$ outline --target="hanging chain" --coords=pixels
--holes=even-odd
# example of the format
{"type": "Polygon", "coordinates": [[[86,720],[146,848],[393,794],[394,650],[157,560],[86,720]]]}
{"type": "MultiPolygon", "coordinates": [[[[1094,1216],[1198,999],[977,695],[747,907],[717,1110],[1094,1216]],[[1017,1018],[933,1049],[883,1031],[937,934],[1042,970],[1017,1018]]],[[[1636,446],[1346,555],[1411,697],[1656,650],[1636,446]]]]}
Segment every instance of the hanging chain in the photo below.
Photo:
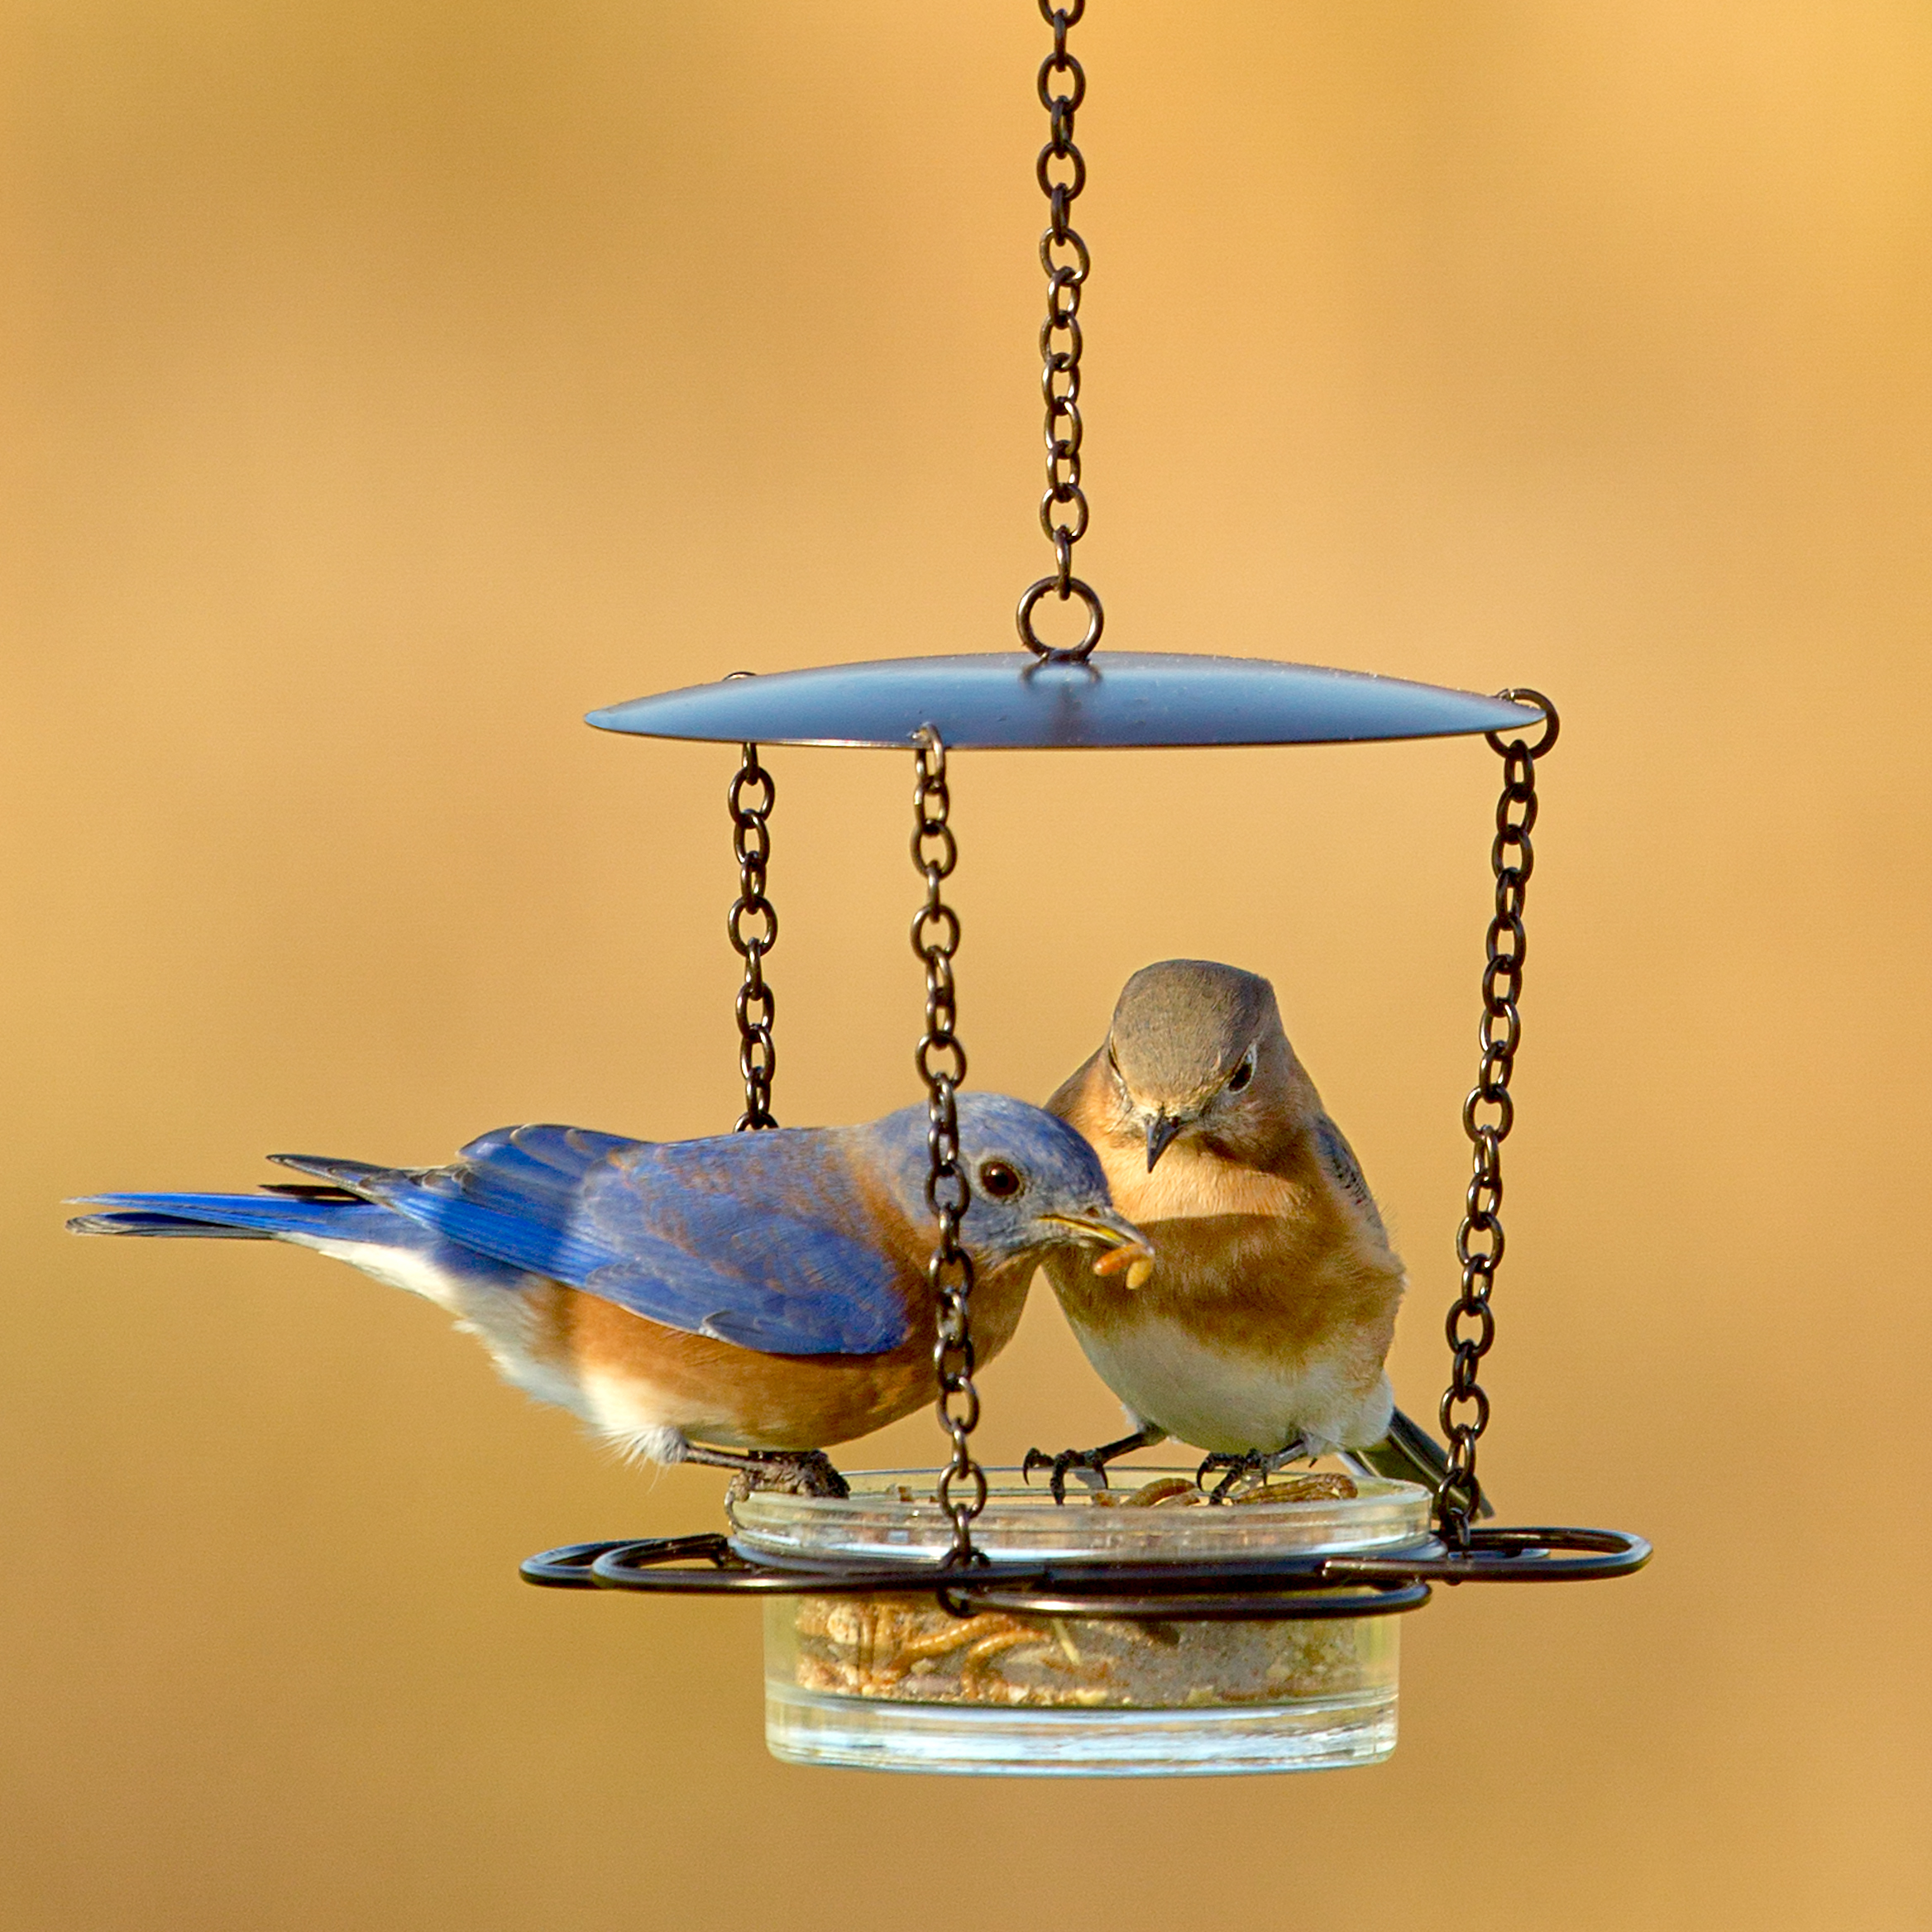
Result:
{"type": "Polygon", "coordinates": [[[746,1109],[737,1123],[737,1131],[775,1128],[779,1124],[769,1108],[777,1058],[772,1033],[776,997],[763,976],[763,959],[777,941],[776,911],[764,892],[771,842],[768,822],[776,799],[775,780],[760,763],[756,744],[742,745],[742,763],[730,785],[729,801],[742,889],[727,921],[730,944],[745,962],[744,978],[737,998],[736,1014],[740,1038],[739,1064],[744,1082],[746,1109]],[[756,921],[756,930],[747,932],[747,922],[756,921]]]}
{"type": "Polygon", "coordinates": [[[986,1505],[989,1485],[984,1471],[972,1455],[968,1440],[980,1418],[969,1309],[975,1270],[959,1235],[971,1198],[959,1143],[956,1094],[966,1075],[966,1055],[955,1032],[956,999],[952,963],[961,938],[958,915],[942,897],[942,885],[957,864],[956,843],[949,825],[945,747],[935,727],[925,726],[917,734],[912,857],[925,882],[926,898],[911,927],[911,944],[925,971],[925,1026],[915,1059],[929,1097],[927,1198],[938,1231],[926,1273],[938,1308],[934,1359],[939,1389],[936,1413],[950,1441],[950,1459],[937,1485],[936,1500],[952,1522],[952,1546],[948,1561],[957,1564],[975,1561],[971,1525],[986,1505]]]}
{"type": "Polygon", "coordinates": [[[1463,1128],[1472,1145],[1473,1174],[1456,1244],[1462,1286],[1445,1325],[1452,1356],[1451,1381],[1441,1403],[1440,1420],[1450,1442],[1449,1466],[1437,1488],[1436,1506],[1440,1533],[1456,1549],[1467,1549],[1471,1520],[1481,1509],[1482,1493],[1476,1471],[1476,1444],[1490,1422],[1490,1399],[1478,1380],[1479,1365],[1493,1344],[1494,1328],[1490,1295],[1504,1251],[1501,1145],[1512,1129],[1514,1112],[1509,1087],[1520,1036],[1519,1002],[1526,950],[1523,912],[1533,859],[1530,834],[1537,817],[1535,763],[1554,746],[1561,724],[1549,699],[1529,689],[1509,689],[1497,695],[1504,700],[1533,704],[1544,715],[1544,731],[1535,745],[1490,733],[1487,742],[1504,759],[1504,782],[1497,808],[1490,861],[1495,881],[1494,912],[1488,930],[1479,1040],[1482,1050],[1479,1079],[1462,1108],[1463,1128]]]}
{"type": "Polygon", "coordinates": [[[1086,0],[1057,7],[1040,0],[1041,15],[1054,29],[1054,48],[1038,71],[1038,95],[1050,117],[1050,140],[1039,155],[1035,176],[1050,203],[1050,222],[1040,241],[1040,258],[1048,278],[1047,313],[1040,334],[1045,407],[1046,488],[1039,512],[1043,531],[1054,548],[1055,571],[1028,588],[1019,603],[1016,619],[1021,639],[1038,658],[1054,662],[1083,662],[1100,639],[1105,619],[1100,600],[1089,585],[1072,574],[1073,548],[1086,533],[1090,512],[1081,484],[1082,419],[1078,406],[1083,335],[1078,318],[1081,294],[1090,270],[1090,251],[1070,222],[1071,205],[1086,186],[1086,162],[1073,139],[1075,115],[1086,94],[1083,68],[1067,50],[1067,32],[1083,15],[1086,0]],[[1088,626],[1078,645],[1055,649],[1040,639],[1032,626],[1035,608],[1050,591],[1063,602],[1077,595],[1088,610],[1088,626]]]}

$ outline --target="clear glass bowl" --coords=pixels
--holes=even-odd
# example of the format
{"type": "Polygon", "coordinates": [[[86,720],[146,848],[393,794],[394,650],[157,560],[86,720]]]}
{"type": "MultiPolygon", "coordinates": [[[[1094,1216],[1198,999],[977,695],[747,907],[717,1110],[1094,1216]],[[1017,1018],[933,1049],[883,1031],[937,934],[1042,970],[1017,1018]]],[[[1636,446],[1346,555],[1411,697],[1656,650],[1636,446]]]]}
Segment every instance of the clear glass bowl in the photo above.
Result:
{"type": "MultiPolygon", "coordinates": [[[[767,1738],[774,1756],[794,1762],[940,1772],[1060,1776],[1199,1775],[1334,1767],[1380,1761],[1395,1748],[1399,1617],[1236,1622],[1020,1616],[996,1611],[955,1619],[927,1595],[770,1597],[766,1603],[767,1738]]],[[[999,1470],[975,1540],[995,1560],[1161,1562],[1411,1547],[1428,1538],[1429,1492],[1410,1484],[1322,1475],[1276,1477],[1262,1496],[1209,1506],[1185,1471],[1136,1468],[1123,1473],[1138,1489],[1070,1490],[1065,1506],[999,1470]]],[[[735,1546],[767,1564],[935,1564],[949,1545],[949,1524],[932,1500],[931,1471],[854,1474],[844,1499],[755,1493],[732,1506],[735,1546]]]]}

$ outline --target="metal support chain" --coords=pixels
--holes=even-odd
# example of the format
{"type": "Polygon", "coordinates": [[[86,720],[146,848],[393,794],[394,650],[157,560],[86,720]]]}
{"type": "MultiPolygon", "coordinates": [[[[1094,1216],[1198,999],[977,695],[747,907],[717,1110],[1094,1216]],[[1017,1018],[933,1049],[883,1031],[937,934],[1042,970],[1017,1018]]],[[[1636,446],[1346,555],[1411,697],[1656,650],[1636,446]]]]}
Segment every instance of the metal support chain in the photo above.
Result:
{"type": "Polygon", "coordinates": [[[929,724],[917,734],[912,857],[925,882],[926,897],[911,926],[911,947],[925,968],[925,1024],[915,1059],[929,1097],[929,1167],[925,1195],[936,1222],[936,1240],[926,1270],[938,1311],[934,1358],[938,1385],[937,1414],[951,1444],[949,1464],[939,1479],[935,1499],[952,1523],[951,1564],[976,1561],[971,1526],[986,1504],[989,1488],[985,1473],[971,1452],[969,1438],[980,1418],[969,1315],[974,1268],[959,1236],[971,1196],[959,1144],[956,1095],[966,1076],[966,1055],[956,1034],[956,999],[952,963],[961,938],[959,918],[942,897],[942,885],[957,864],[956,843],[949,825],[945,748],[936,729],[929,724]]]}
{"type": "Polygon", "coordinates": [[[1050,224],[1040,242],[1040,259],[1048,278],[1047,312],[1040,335],[1045,414],[1046,489],[1040,503],[1040,526],[1054,550],[1055,571],[1031,586],[1020,600],[1016,621],[1026,647],[1043,660],[1083,662],[1098,643],[1105,620],[1100,600],[1090,586],[1072,574],[1073,548],[1087,532],[1090,511],[1081,484],[1082,420],[1078,406],[1083,336],[1078,318],[1081,294],[1090,270],[1090,251],[1070,222],[1071,206],[1086,184],[1086,163],[1073,137],[1075,115],[1086,94],[1085,72],[1067,50],[1067,31],[1083,14],[1086,0],[1058,7],[1040,0],[1041,14],[1054,30],[1054,50],[1039,69],[1038,95],[1050,117],[1050,139],[1037,159],[1036,178],[1050,203],[1050,224]],[[1067,650],[1050,647],[1036,635],[1032,621],[1035,607],[1050,591],[1063,603],[1077,595],[1088,610],[1088,625],[1078,643],[1067,650]]]}
{"type": "Polygon", "coordinates": [[[763,976],[763,959],[777,944],[777,924],[775,910],[764,892],[771,843],[768,821],[776,799],[775,781],[759,762],[758,745],[748,742],[742,745],[742,762],[729,788],[729,801],[742,888],[727,921],[730,944],[745,962],[744,978],[735,1003],[740,1040],[739,1064],[745,1086],[746,1109],[736,1124],[739,1131],[776,1128],[779,1124],[769,1108],[777,1058],[772,1033],[776,997],[763,976]],[[748,932],[746,922],[753,921],[757,927],[748,932]]]}
{"type": "Polygon", "coordinates": [[[1519,1002],[1527,946],[1523,914],[1534,858],[1530,834],[1537,818],[1535,763],[1555,745],[1561,725],[1549,699],[1529,689],[1509,689],[1497,695],[1504,700],[1535,705],[1544,715],[1545,729],[1536,744],[1489,733],[1488,742],[1504,760],[1504,782],[1497,808],[1490,861],[1495,881],[1494,911],[1488,930],[1479,1040],[1482,1052],[1478,1082],[1465,1102],[1461,1121],[1472,1146],[1473,1174],[1456,1243],[1462,1286],[1445,1325],[1452,1357],[1451,1380],[1440,1406],[1440,1421],[1450,1443],[1449,1466],[1437,1490],[1436,1509],[1440,1533],[1455,1551],[1469,1549],[1471,1521],[1482,1506],[1475,1447],[1490,1419],[1490,1399],[1478,1380],[1479,1365],[1494,1342],[1491,1290],[1504,1250],[1501,1146],[1514,1123],[1509,1084],[1520,1038],[1519,1002]]]}

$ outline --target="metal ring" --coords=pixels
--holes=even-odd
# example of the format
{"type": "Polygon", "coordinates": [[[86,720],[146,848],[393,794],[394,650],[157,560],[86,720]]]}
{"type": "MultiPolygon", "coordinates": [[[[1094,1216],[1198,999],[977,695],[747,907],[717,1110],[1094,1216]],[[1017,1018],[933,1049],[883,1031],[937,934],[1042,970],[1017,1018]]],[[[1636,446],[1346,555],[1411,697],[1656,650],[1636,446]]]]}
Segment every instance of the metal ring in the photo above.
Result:
{"type": "MultiPolygon", "coordinates": [[[[1057,191],[1064,195],[1068,202],[1078,198],[1086,186],[1087,171],[1083,157],[1078,148],[1069,146],[1068,154],[1056,154],[1054,146],[1050,143],[1042,149],[1036,164],[1036,179],[1043,193],[1051,198],[1057,191]],[[1074,171],[1067,181],[1055,181],[1050,178],[1048,170],[1050,162],[1056,160],[1072,160],[1074,171]]],[[[1056,242],[1061,238],[1056,234],[1056,242]]]]}
{"type": "Polygon", "coordinates": [[[1338,1556],[1327,1560],[1324,1573],[1348,1579],[1423,1578],[1446,1582],[1537,1582],[1598,1581],[1630,1575],[1647,1565],[1653,1552],[1647,1539],[1629,1533],[1584,1528],[1527,1527],[1471,1528],[1466,1553],[1415,1558],[1338,1556]]]}
{"type": "Polygon", "coordinates": [[[1468,1216],[1459,1229],[1456,1246],[1456,1259],[1466,1269],[1479,1261],[1487,1264],[1485,1271],[1493,1275],[1505,1251],[1505,1236],[1500,1221],[1492,1214],[1480,1217],[1468,1216]],[[1476,1236],[1487,1236],[1494,1245],[1481,1251],[1472,1247],[1470,1243],[1476,1236]]]}
{"type": "Polygon", "coordinates": [[[523,1579],[538,1586],[581,1590],[599,1587],[672,1595],[919,1595],[944,1590],[977,1604],[1023,1614],[1119,1617],[1140,1621],[1248,1620],[1389,1614],[1421,1606],[1431,1582],[1590,1581],[1632,1574],[1651,1559],[1649,1542],[1630,1533],[1574,1528],[1526,1527],[1471,1529],[1466,1554],[1438,1553],[1440,1543],[1384,1556],[1345,1554],[1268,1564],[1228,1561],[1158,1566],[991,1566],[967,1578],[949,1566],[777,1567],[747,1561],[718,1533],[668,1538],[611,1540],[564,1546],[531,1557],[519,1567],[523,1579]],[[1375,1585],[1370,1599],[1337,1594],[1338,1584],[1375,1585]],[[704,1569],[674,1567],[701,1561],[704,1569]]]}
{"type": "Polygon", "coordinates": [[[1451,1307],[1447,1326],[1452,1350],[1469,1346],[1479,1358],[1487,1353],[1493,1344],[1494,1333],[1494,1317],[1493,1310],[1485,1301],[1468,1304],[1459,1302],[1451,1307]],[[1471,1314],[1480,1317],[1481,1327],[1475,1336],[1466,1337],[1460,1333],[1463,1319],[1471,1314]]]}
{"type": "Polygon", "coordinates": [[[935,906],[930,904],[921,908],[912,922],[911,935],[915,950],[922,953],[930,951],[949,959],[955,955],[963,935],[958,915],[949,905],[943,901],[935,906]],[[929,934],[928,927],[938,927],[938,935],[929,934]]]}
{"type": "Polygon", "coordinates": [[[955,1087],[963,1085],[968,1071],[964,1049],[959,1040],[949,1034],[923,1036],[916,1050],[916,1066],[924,1081],[929,1083],[937,1078],[944,1078],[955,1087]],[[949,1055],[952,1064],[943,1069],[932,1064],[932,1055],[940,1053],[949,1055]]]}
{"type": "Polygon", "coordinates": [[[1047,576],[1031,585],[1021,598],[1016,612],[1016,625],[1021,642],[1036,658],[1052,662],[1084,662],[1097,646],[1104,628],[1104,613],[1099,599],[1090,586],[1078,577],[1069,579],[1067,591],[1078,597],[1088,610],[1088,623],[1078,644],[1066,649],[1056,649],[1039,638],[1032,628],[1033,611],[1044,596],[1059,588],[1057,577],[1047,576]]]}
{"type": "Polygon", "coordinates": [[[753,947],[762,954],[769,952],[776,944],[778,929],[775,909],[768,900],[762,897],[737,901],[728,916],[727,934],[730,944],[741,957],[748,957],[753,947]],[[750,916],[758,916],[763,931],[754,934],[745,934],[742,930],[744,920],[750,916]]]}
{"type": "Polygon", "coordinates": [[[1370,1618],[1404,1613],[1424,1606],[1432,1598],[1431,1586],[1423,1581],[1376,1580],[1381,1587],[1330,1592],[1313,1590],[1145,1595],[1091,1594],[1083,1591],[1054,1592],[1026,1582],[957,1585],[951,1594],[971,1609],[1060,1618],[1103,1618],[1139,1622],[1253,1622],[1370,1618]]]}
{"type": "Polygon", "coordinates": [[[760,820],[771,811],[775,803],[775,786],[770,772],[755,762],[755,746],[747,744],[741,748],[746,760],[734,777],[728,801],[735,820],[760,820]],[[748,802],[745,796],[746,788],[754,782],[759,786],[762,796],[758,803],[748,802]]]}
{"type": "Polygon", "coordinates": [[[1085,98],[1086,77],[1079,61],[1059,50],[1043,60],[1038,75],[1038,93],[1041,105],[1052,113],[1057,104],[1069,112],[1077,112],[1085,98]],[[1049,75],[1072,75],[1073,87],[1072,94],[1060,95],[1049,93],[1049,75]]]}
{"type": "Polygon", "coordinates": [[[1048,233],[1042,236],[1040,251],[1043,269],[1050,276],[1070,269],[1083,283],[1091,270],[1091,256],[1083,238],[1070,230],[1064,241],[1048,233]],[[1072,264],[1057,264],[1052,258],[1052,251],[1056,246],[1070,246],[1074,249],[1076,259],[1072,264]]]}
{"type": "Polygon", "coordinates": [[[748,1564],[735,1556],[722,1535],[702,1537],[643,1540],[606,1547],[588,1568],[595,1587],[675,1595],[868,1595],[925,1591],[934,1588],[933,1575],[908,1576],[906,1568],[836,1571],[792,1571],[748,1564]],[[714,1568],[682,1569],[669,1566],[701,1556],[710,1559],[714,1568]],[[715,1558],[710,1551],[680,1547],[709,1543],[718,1545],[724,1555],[715,1558]]]}
{"type": "Polygon", "coordinates": [[[1509,802],[1528,805],[1533,796],[1533,768],[1535,761],[1526,742],[1521,739],[1511,739],[1503,748],[1504,794],[1509,802]]]}
{"type": "Polygon", "coordinates": [[[1479,1040],[1486,1058],[1493,1053],[1511,1059],[1520,1044],[1520,1016],[1514,1003],[1502,1007],[1499,1011],[1492,1011],[1486,1006],[1479,1023],[1479,1040]],[[1499,1020],[1507,1021],[1507,1026],[1500,1039],[1494,1036],[1494,1022],[1499,1020]]]}
{"type": "MultiPolygon", "coordinates": [[[[935,1496],[940,1508],[951,1513],[963,1507],[969,1521],[986,1508],[990,1486],[983,1467],[975,1461],[968,1463],[963,1472],[949,1467],[941,1472],[935,1496]],[[953,1502],[952,1490],[955,1476],[963,1473],[969,1480],[972,1495],[958,1505],[953,1502]]],[[[968,1384],[965,1392],[968,1399],[966,1413],[952,1419],[964,1433],[970,1434],[977,1425],[979,1404],[977,1391],[968,1384]]]]}
{"type": "MultiPolygon", "coordinates": [[[[1077,483],[1067,485],[1052,485],[1042,495],[1040,509],[1040,520],[1042,531],[1050,541],[1057,544],[1063,534],[1069,543],[1078,542],[1084,536],[1090,517],[1087,500],[1077,483]],[[1074,522],[1064,524],[1054,521],[1054,509],[1071,504],[1078,505],[1078,517],[1074,522]]],[[[1059,588],[1058,576],[1050,581],[1057,592],[1059,588]]],[[[1067,592],[1059,591],[1064,599],[1067,592]]]]}
{"type": "Polygon", "coordinates": [[[1553,703],[1543,694],[1530,687],[1509,687],[1494,695],[1501,701],[1528,703],[1543,713],[1544,732],[1537,744],[1531,745],[1522,740],[1505,741],[1498,732],[1485,734],[1488,744],[1500,755],[1507,755],[1510,742],[1524,742],[1528,756],[1533,762],[1553,748],[1560,733],[1560,717],[1553,703]]]}
{"type": "Polygon", "coordinates": [[[957,863],[956,838],[944,820],[922,820],[916,830],[910,848],[916,868],[943,880],[950,875],[957,863]],[[928,841],[937,841],[934,850],[929,853],[925,848],[928,841]]]}
{"type": "Polygon", "coordinates": [[[1050,313],[1041,325],[1039,339],[1043,366],[1055,354],[1066,356],[1068,367],[1078,366],[1083,351],[1083,332],[1076,316],[1056,317],[1050,313]],[[1057,351],[1050,346],[1055,335],[1065,337],[1064,347],[1057,351]]]}
{"type": "Polygon", "coordinates": [[[519,1566],[519,1576],[528,1583],[542,1587],[588,1590],[597,1587],[590,1573],[591,1565],[605,1552],[624,1547],[624,1538],[563,1546],[533,1556],[519,1566]]]}

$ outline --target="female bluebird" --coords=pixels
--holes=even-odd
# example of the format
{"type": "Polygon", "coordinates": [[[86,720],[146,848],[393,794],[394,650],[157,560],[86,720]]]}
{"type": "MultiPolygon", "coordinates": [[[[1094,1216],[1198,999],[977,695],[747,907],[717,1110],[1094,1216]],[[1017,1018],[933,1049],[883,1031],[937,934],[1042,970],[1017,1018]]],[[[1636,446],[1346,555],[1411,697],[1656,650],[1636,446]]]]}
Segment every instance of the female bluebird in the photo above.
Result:
{"type": "Polygon", "coordinates": [[[1088,1359],[1126,1405],[1136,1432],[1093,1451],[1029,1454],[1026,1467],[1050,1467],[1057,1498],[1071,1469],[1103,1473],[1110,1459],[1173,1436],[1212,1452],[1203,1469],[1259,1470],[1339,1450],[1388,1475],[1434,1485],[1447,1466],[1439,1445],[1397,1410],[1384,1368],[1405,1279],[1362,1172],[1287,1039],[1269,982],[1225,964],[1174,959],[1136,973],[1120,995],[1107,1041],[1046,1102],[1097,1147],[1116,1202],[1145,1231],[1156,1258],[1107,1257],[1105,1280],[1050,1255],[1045,1268],[1088,1359]]]}
{"type": "MultiPolygon", "coordinates": [[[[658,1144],[562,1126],[528,1126],[486,1134],[443,1169],[401,1169],[297,1155],[273,1158],[318,1181],[252,1193],[102,1195],[71,1226],[79,1233],[279,1239],[314,1249],[438,1303],[481,1338],[505,1377],[536,1398],[565,1406],[634,1456],[730,1467],[745,1481],[837,1494],[845,1487],[821,1450],[897,1421],[933,1398],[935,1299],[925,1271],[934,1241],[924,1107],[854,1127],[785,1130],[658,1144]]],[[[972,1309],[978,1357],[989,1361],[1013,1335],[1032,1274],[1046,1253],[1090,1246],[1144,1257],[1141,1237],[1112,1208],[1102,1166],[1080,1135],[1039,1108],[1002,1095],[969,1093],[958,1099],[959,1138],[971,1195],[960,1232],[978,1275],[972,1309]]]]}

